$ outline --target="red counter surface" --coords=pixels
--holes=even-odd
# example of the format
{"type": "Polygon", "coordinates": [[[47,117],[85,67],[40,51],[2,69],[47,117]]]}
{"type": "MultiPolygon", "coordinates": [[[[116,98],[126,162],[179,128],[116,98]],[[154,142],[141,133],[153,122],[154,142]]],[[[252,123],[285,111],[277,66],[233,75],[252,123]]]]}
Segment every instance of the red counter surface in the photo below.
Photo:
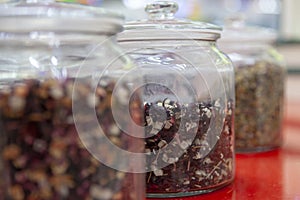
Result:
{"type": "Polygon", "coordinates": [[[254,200],[300,200],[300,77],[297,77],[292,84],[288,81],[288,86],[286,106],[286,111],[283,131],[284,139],[282,148],[264,153],[248,154],[236,154],[236,174],[234,182],[230,185],[211,193],[196,196],[181,198],[167,198],[171,200],[245,200],[249,199],[254,200]]]}

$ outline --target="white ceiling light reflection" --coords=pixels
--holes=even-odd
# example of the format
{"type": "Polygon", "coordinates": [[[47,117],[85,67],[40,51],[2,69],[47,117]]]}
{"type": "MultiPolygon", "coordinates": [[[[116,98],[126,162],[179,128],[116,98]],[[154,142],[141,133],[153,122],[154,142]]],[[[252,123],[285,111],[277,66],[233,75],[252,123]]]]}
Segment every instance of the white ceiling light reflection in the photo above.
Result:
{"type": "Polygon", "coordinates": [[[56,57],[54,56],[52,56],[51,59],[51,63],[55,66],[59,65],[58,64],[58,61],[56,57]]]}
{"type": "Polygon", "coordinates": [[[257,5],[260,12],[266,14],[279,14],[279,1],[277,0],[258,0],[257,5]]]}
{"type": "Polygon", "coordinates": [[[39,62],[34,58],[33,57],[29,57],[29,62],[30,62],[32,66],[36,67],[38,70],[40,67],[39,62]]]}

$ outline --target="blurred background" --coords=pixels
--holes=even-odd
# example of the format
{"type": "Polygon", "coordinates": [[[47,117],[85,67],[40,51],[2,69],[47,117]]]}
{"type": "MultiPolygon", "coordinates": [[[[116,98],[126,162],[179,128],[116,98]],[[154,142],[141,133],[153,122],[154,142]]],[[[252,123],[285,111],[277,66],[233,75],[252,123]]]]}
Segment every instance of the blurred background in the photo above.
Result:
{"type": "MultiPolygon", "coordinates": [[[[300,74],[300,10],[300,0],[175,0],[179,5],[179,10],[176,16],[180,18],[188,18],[193,20],[197,20],[214,23],[222,26],[225,18],[242,12],[248,25],[255,25],[274,29],[278,32],[277,48],[282,55],[286,58],[287,67],[289,73],[300,74]]],[[[142,19],[147,17],[144,11],[144,6],[154,0],[57,0],[59,1],[86,4],[103,7],[107,9],[119,12],[125,15],[127,21],[142,19]]]]}

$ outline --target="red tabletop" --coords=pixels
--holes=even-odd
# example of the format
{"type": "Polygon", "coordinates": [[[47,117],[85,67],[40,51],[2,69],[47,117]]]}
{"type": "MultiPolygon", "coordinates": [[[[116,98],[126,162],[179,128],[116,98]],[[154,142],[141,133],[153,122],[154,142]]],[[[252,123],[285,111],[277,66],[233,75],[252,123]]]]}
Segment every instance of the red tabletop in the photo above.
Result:
{"type": "MultiPolygon", "coordinates": [[[[255,200],[279,200],[283,199],[300,200],[300,103],[299,99],[288,99],[286,106],[287,110],[284,123],[284,139],[282,148],[268,152],[252,154],[236,154],[236,174],[234,182],[230,185],[217,191],[207,194],[182,198],[169,198],[176,200],[182,199],[183,200],[244,200],[248,199],[255,200]]],[[[300,88],[300,77],[298,87],[300,88]]]]}

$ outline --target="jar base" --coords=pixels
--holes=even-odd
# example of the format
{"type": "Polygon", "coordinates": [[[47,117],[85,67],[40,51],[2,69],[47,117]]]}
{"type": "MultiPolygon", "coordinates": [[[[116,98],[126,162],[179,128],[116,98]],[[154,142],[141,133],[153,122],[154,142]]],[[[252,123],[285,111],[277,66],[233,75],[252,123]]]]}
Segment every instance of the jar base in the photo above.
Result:
{"type": "Polygon", "coordinates": [[[235,151],[237,154],[241,154],[256,153],[260,153],[272,151],[279,149],[282,146],[280,145],[275,145],[277,146],[273,146],[257,147],[241,148],[236,148],[235,151]]]}
{"type": "Polygon", "coordinates": [[[194,196],[203,194],[210,193],[223,188],[230,185],[233,181],[234,180],[230,180],[212,188],[202,189],[204,190],[192,191],[187,192],[169,193],[147,193],[146,196],[148,198],[170,198],[183,197],[194,196]]]}

